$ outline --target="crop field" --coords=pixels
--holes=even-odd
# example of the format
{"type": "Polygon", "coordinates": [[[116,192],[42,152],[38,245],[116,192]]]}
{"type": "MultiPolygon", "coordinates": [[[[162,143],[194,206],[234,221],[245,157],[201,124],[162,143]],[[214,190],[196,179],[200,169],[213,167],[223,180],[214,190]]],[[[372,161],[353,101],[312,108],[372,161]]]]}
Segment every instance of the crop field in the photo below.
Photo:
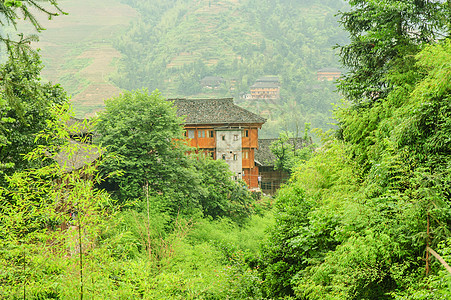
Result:
{"type": "MultiPolygon", "coordinates": [[[[109,80],[109,75],[117,70],[115,63],[120,57],[120,53],[113,48],[112,43],[114,38],[125,31],[130,21],[138,15],[133,9],[115,0],[98,0],[94,1],[84,0],[61,0],[60,7],[69,14],[56,17],[49,21],[45,19],[41,20],[41,24],[47,29],[39,34],[40,42],[36,43],[35,47],[41,49],[40,52],[44,66],[42,74],[45,80],[61,84],[71,97],[75,112],[77,117],[89,117],[102,108],[104,100],[117,95],[122,91],[109,80]]],[[[26,32],[31,33],[31,28],[24,28],[26,32]]]]}

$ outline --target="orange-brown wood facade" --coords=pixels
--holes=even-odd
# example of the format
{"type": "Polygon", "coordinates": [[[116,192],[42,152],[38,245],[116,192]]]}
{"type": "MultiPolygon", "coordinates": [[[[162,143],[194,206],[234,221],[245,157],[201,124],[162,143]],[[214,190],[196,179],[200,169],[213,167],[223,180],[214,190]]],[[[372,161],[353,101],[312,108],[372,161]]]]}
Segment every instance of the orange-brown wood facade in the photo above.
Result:
{"type": "Polygon", "coordinates": [[[256,166],[253,168],[249,169],[245,169],[243,168],[244,175],[243,180],[246,182],[250,189],[256,188],[260,187],[258,185],[258,175],[259,177],[258,167],[256,166]]]}
{"type": "Polygon", "coordinates": [[[332,81],[340,78],[341,74],[341,72],[322,71],[321,71],[318,71],[317,74],[317,80],[320,81],[332,81]]]}
{"type": "Polygon", "coordinates": [[[280,88],[278,87],[264,87],[266,88],[260,87],[255,87],[250,89],[251,93],[253,99],[257,99],[261,98],[266,99],[272,99],[279,98],[280,92],[280,88]]]}
{"type": "MultiPolygon", "coordinates": [[[[261,125],[246,126],[241,126],[242,132],[242,166],[244,174],[243,179],[246,182],[250,189],[258,188],[258,169],[255,165],[254,160],[254,152],[258,147],[258,130],[261,125]]],[[[185,126],[185,136],[188,137],[189,142],[189,146],[199,149],[199,151],[204,151],[209,152],[209,154],[212,158],[217,159],[215,156],[216,144],[216,133],[215,129],[221,126],[210,124],[193,125],[187,124],[185,126]]]]}

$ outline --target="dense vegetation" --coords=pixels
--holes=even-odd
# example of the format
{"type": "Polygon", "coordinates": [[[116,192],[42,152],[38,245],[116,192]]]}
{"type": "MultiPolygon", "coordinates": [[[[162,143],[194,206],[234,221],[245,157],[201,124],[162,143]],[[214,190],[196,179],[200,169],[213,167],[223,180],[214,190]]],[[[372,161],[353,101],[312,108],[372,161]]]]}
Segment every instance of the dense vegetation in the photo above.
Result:
{"type": "Polygon", "coordinates": [[[311,122],[314,127],[329,128],[331,105],[339,99],[331,82],[317,82],[316,71],[322,68],[338,67],[338,63],[333,46],[347,42],[346,35],[337,25],[336,12],[346,7],[341,0],[323,1],[270,1],[262,0],[230,1],[144,1],[122,0],[139,11],[141,17],[133,23],[127,34],[119,37],[114,45],[123,55],[117,75],[113,76],[113,81],[120,87],[128,90],[146,88],[150,90],[159,89],[165,97],[197,97],[232,96],[245,107],[258,113],[263,112],[271,119],[263,128],[262,135],[268,137],[277,137],[280,129],[294,131],[297,125],[311,122]],[[261,101],[257,107],[254,101],[240,100],[240,93],[249,93],[249,87],[259,78],[268,75],[279,76],[281,83],[281,101],[261,101]],[[201,87],[200,80],[206,76],[219,76],[227,80],[216,90],[201,87]]]}
{"type": "MultiPolygon", "coordinates": [[[[312,153],[287,147],[285,135],[271,148],[280,159],[277,166],[293,173],[291,179],[273,199],[254,200],[241,183],[233,182],[224,163],[187,152],[181,127],[171,102],[165,100],[158,91],[136,90],[108,100],[105,111],[92,123],[70,123],[70,107],[61,87],[41,83],[38,56],[15,56],[2,67],[3,77],[0,96],[0,134],[2,182],[0,189],[0,298],[11,299],[393,299],[450,299],[451,276],[437,257],[451,262],[450,148],[451,124],[451,42],[449,38],[451,5],[441,1],[396,1],[386,2],[353,0],[349,11],[341,13],[341,23],[350,34],[350,43],[340,47],[342,62],[350,71],[340,83],[339,89],[346,98],[336,112],[339,130],[320,134],[324,144],[312,153]],[[74,133],[89,132],[95,129],[98,133],[91,145],[83,134],[74,138],[74,133]],[[82,168],[75,170],[81,156],[82,168]]],[[[185,3],[166,1],[167,6],[185,3]]]]}
{"type": "Polygon", "coordinates": [[[340,89],[348,99],[336,113],[341,126],[336,138],[329,137],[311,160],[297,168],[291,183],[279,192],[275,214],[276,224],[270,232],[270,239],[263,256],[264,287],[271,297],[293,296],[300,299],[448,299],[451,295],[451,276],[435,258],[431,260],[431,249],[437,250],[449,263],[451,244],[450,228],[451,222],[449,158],[451,46],[449,38],[443,38],[449,31],[449,5],[436,1],[403,2],[399,1],[388,3],[353,1],[353,10],[342,14],[342,23],[351,35],[351,43],[341,48],[343,62],[352,71],[340,82],[340,89]]]}

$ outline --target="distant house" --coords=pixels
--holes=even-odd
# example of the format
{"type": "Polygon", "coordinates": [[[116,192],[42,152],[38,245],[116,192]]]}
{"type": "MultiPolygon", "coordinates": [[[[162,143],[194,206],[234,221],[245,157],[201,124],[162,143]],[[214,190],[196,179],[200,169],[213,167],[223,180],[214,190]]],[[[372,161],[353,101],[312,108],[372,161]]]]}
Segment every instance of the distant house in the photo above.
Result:
{"type": "Polygon", "coordinates": [[[258,131],[267,120],[234,104],[233,98],[223,98],[221,99],[177,99],[173,100],[176,107],[178,116],[185,116],[185,122],[184,126],[186,136],[189,140],[190,145],[209,155],[214,159],[223,159],[229,166],[235,179],[243,179],[247,184],[250,189],[258,189],[258,168],[254,161],[255,152],[258,147],[258,131]]]}
{"type": "Polygon", "coordinates": [[[207,76],[200,80],[200,82],[201,86],[205,88],[214,89],[218,89],[221,85],[221,84],[225,83],[225,82],[224,78],[220,77],[211,76],[207,76]]]}
{"type": "Polygon", "coordinates": [[[81,119],[73,117],[71,117],[66,124],[71,139],[85,143],[91,144],[92,142],[92,138],[94,134],[92,127],[91,121],[87,119],[81,119]]]}
{"type": "Polygon", "coordinates": [[[265,77],[260,77],[260,78],[256,80],[256,83],[260,82],[261,83],[273,83],[279,86],[280,86],[280,82],[279,77],[275,76],[263,76],[265,77]]]}
{"type": "MultiPolygon", "coordinates": [[[[260,183],[260,187],[262,192],[273,196],[283,183],[287,182],[290,177],[289,173],[284,171],[275,169],[275,163],[277,158],[272,152],[270,148],[271,145],[279,139],[274,138],[272,139],[259,139],[258,142],[259,146],[255,153],[255,162],[259,169],[260,183]]],[[[300,149],[304,148],[307,144],[311,144],[311,140],[306,142],[303,138],[292,138],[287,141],[293,146],[294,149],[300,149]]]]}
{"type": "Polygon", "coordinates": [[[86,174],[83,174],[83,169],[100,158],[102,154],[98,147],[92,145],[93,130],[89,120],[72,118],[66,123],[70,138],[68,147],[63,147],[60,152],[53,156],[53,158],[58,164],[60,166],[64,173],[78,172],[82,178],[89,178],[90,176],[86,177],[86,174]]]}
{"type": "Polygon", "coordinates": [[[69,151],[63,150],[56,154],[53,158],[58,164],[60,166],[64,173],[79,172],[83,178],[91,178],[87,177],[83,173],[83,168],[84,168],[100,158],[102,153],[100,152],[99,148],[89,144],[81,143],[70,139],[69,144],[69,151]]]}
{"type": "Polygon", "coordinates": [[[280,82],[278,77],[263,77],[256,80],[256,81],[250,88],[252,99],[280,99],[280,82]]]}
{"type": "Polygon", "coordinates": [[[339,69],[335,68],[324,68],[317,71],[317,80],[320,81],[333,81],[339,79],[341,75],[341,71],[339,69]]]}
{"type": "Polygon", "coordinates": [[[232,91],[236,89],[238,81],[238,79],[234,77],[232,79],[231,77],[229,81],[230,85],[229,85],[230,90],[232,90],[232,91]]]}
{"type": "Polygon", "coordinates": [[[247,99],[252,99],[252,95],[248,93],[241,92],[240,95],[240,99],[249,100],[247,99]]]}

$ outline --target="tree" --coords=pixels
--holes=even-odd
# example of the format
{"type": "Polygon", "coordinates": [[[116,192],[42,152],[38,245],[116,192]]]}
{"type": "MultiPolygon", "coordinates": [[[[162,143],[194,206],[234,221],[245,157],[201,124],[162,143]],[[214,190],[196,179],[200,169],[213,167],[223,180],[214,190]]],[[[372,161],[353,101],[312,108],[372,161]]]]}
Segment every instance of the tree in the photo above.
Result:
{"type": "Polygon", "coordinates": [[[95,290],[92,286],[96,272],[89,272],[96,268],[96,260],[101,258],[96,245],[100,232],[100,225],[107,219],[106,208],[110,207],[110,199],[106,193],[95,188],[94,184],[100,180],[95,163],[88,159],[81,161],[82,169],[68,172],[66,167],[77,153],[103,152],[97,146],[70,142],[70,129],[66,126],[69,117],[67,104],[54,106],[50,112],[53,116],[36,138],[53,142],[49,143],[39,143],[25,158],[39,162],[50,161],[40,167],[16,172],[7,178],[8,185],[0,188],[0,247],[0,297],[11,299],[22,299],[36,298],[47,299],[78,295],[82,300],[84,293],[89,294],[88,290],[95,290]],[[65,159],[58,162],[53,159],[59,155],[65,159]]]}
{"type": "MultiPolygon", "coordinates": [[[[193,150],[186,146],[181,117],[177,117],[176,108],[173,103],[162,98],[158,90],[151,93],[144,91],[128,92],[106,101],[106,110],[100,114],[96,127],[99,134],[98,142],[117,157],[104,160],[102,167],[103,174],[114,174],[106,179],[104,187],[115,194],[122,203],[141,201],[141,209],[145,211],[158,210],[175,216],[179,213],[191,215],[199,213],[216,218],[226,216],[239,221],[252,212],[250,194],[243,186],[232,180],[227,165],[220,161],[211,160],[202,154],[196,155],[193,150]]],[[[135,207],[139,210],[139,205],[135,207]]]]}
{"type": "Polygon", "coordinates": [[[121,95],[106,101],[106,109],[99,116],[96,128],[99,135],[98,142],[107,148],[109,152],[117,154],[118,159],[107,159],[102,166],[103,173],[121,172],[121,176],[113,176],[107,179],[105,187],[109,190],[114,191],[120,201],[143,199],[147,192],[154,196],[159,195],[173,199],[169,208],[175,213],[180,209],[198,207],[197,203],[193,203],[196,194],[200,192],[195,189],[199,182],[199,176],[185,153],[188,149],[183,142],[184,138],[183,134],[182,119],[176,116],[176,109],[172,102],[164,100],[158,91],[150,93],[144,91],[125,92],[121,95]]]}
{"type": "Polygon", "coordinates": [[[204,155],[200,155],[195,164],[197,171],[201,177],[200,187],[205,191],[200,196],[200,201],[204,215],[214,217],[212,218],[227,217],[237,222],[241,222],[254,212],[253,204],[253,200],[247,188],[246,183],[242,181],[236,182],[232,179],[232,175],[227,164],[222,160],[214,160],[209,157],[205,157],[204,155]]]}
{"type": "Polygon", "coordinates": [[[340,13],[341,17],[340,22],[349,33],[351,42],[347,45],[339,46],[340,54],[343,65],[349,69],[349,73],[343,76],[339,84],[339,90],[350,100],[358,104],[384,98],[393,87],[393,83],[386,76],[390,70],[400,64],[408,66],[413,64],[413,55],[419,52],[422,43],[432,42],[446,33],[449,17],[449,3],[437,0],[406,1],[402,0],[388,2],[361,0],[350,0],[351,10],[340,13]]]}
{"type": "MultiPolygon", "coordinates": [[[[19,34],[19,41],[14,41],[8,36],[0,35],[0,40],[5,43],[9,56],[7,63],[1,67],[0,74],[0,186],[5,183],[4,178],[5,174],[10,174],[15,170],[22,170],[30,165],[20,157],[33,149],[34,135],[44,128],[46,120],[49,116],[49,109],[52,105],[60,104],[66,100],[65,92],[57,85],[45,84],[41,83],[40,72],[42,68],[38,54],[30,48],[30,43],[37,40],[37,36],[24,37],[23,34],[19,34]]],[[[36,30],[40,31],[44,29],[39,23],[34,14],[36,12],[45,14],[50,18],[62,12],[55,0],[41,0],[56,10],[54,11],[35,1],[27,0],[5,0],[0,2],[0,25],[13,25],[15,29],[18,21],[21,17],[33,25],[36,30]]]]}
{"type": "Polygon", "coordinates": [[[65,91],[58,85],[53,85],[50,83],[42,83],[40,73],[42,67],[38,56],[34,55],[27,60],[10,58],[0,69],[0,75],[2,79],[0,83],[0,177],[0,185],[4,183],[4,176],[13,174],[11,172],[23,170],[32,166],[31,162],[23,160],[23,156],[36,147],[35,135],[46,127],[46,122],[52,117],[50,111],[53,106],[57,105],[61,105],[67,101],[67,97],[65,91]]]}
{"type": "Polygon", "coordinates": [[[337,232],[340,222],[340,213],[347,204],[344,200],[352,196],[357,188],[357,180],[353,170],[356,166],[346,155],[345,148],[342,143],[335,141],[327,144],[317,150],[311,159],[295,167],[290,182],[280,189],[276,198],[274,211],[275,225],[268,229],[269,235],[268,243],[263,246],[263,252],[261,264],[261,270],[264,281],[264,288],[268,296],[275,299],[282,299],[286,296],[294,296],[297,284],[296,279],[302,278],[310,267],[321,263],[328,252],[333,251],[339,243],[339,238],[337,232]]]}
{"type": "Polygon", "coordinates": [[[126,92],[119,96],[106,101],[106,109],[99,116],[96,128],[99,135],[98,143],[107,146],[109,151],[120,156],[120,161],[107,161],[104,165],[104,170],[115,171],[122,170],[124,175],[113,179],[120,189],[121,197],[136,198],[143,195],[142,188],[147,181],[153,191],[164,191],[166,180],[175,175],[170,167],[175,167],[176,161],[183,158],[185,148],[177,141],[183,139],[181,124],[182,120],[176,116],[176,109],[171,102],[164,100],[157,90],[150,94],[145,91],[126,92]]]}
{"type": "Polygon", "coordinates": [[[426,249],[440,249],[451,236],[450,230],[451,216],[449,163],[451,150],[449,139],[451,114],[450,99],[451,92],[450,63],[451,43],[447,40],[434,45],[426,46],[415,58],[417,71],[404,73],[404,69],[390,71],[387,75],[396,85],[383,101],[373,103],[370,107],[356,111],[352,107],[343,109],[339,119],[348,125],[343,132],[353,138],[346,142],[330,141],[316,151],[312,159],[297,167],[288,185],[280,191],[276,201],[276,226],[271,229],[270,242],[263,256],[263,273],[269,294],[275,296],[294,295],[302,299],[399,299],[414,294],[417,299],[439,299],[443,295],[449,296],[449,281],[442,275],[443,266],[428,255],[426,249]],[[364,165],[355,156],[356,152],[367,158],[364,165]],[[362,138],[362,129],[365,133],[366,138],[362,138]]]}
{"type": "Polygon", "coordinates": [[[304,135],[302,138],[297,137],[289,137],[293,135],[288,132],[281,132],[277,141],[273,142],[270,146],[271,150],[277,159],[275,163],[275,169],[279,169],[291,174],[292,170],[298,165],[303,162],[307,160],[311,157],[313,149],[316,146],[312,144],[311,139],[308,135],[310,128],[310,124],[306,122],[305,126],[304,135]]]}
{"type": "MultiPolygon", "coordinates": [[[[31,0],[5,0],[0,2],[0,15],[2,16],[0,23],[2,26],[9,25],[13,25],[16,29],[18,22],[18,20],[22,18],[32,24],[35,29],[39,32],[44,30],[35,15],[35,12],[41,13],[47,16],[49,19],[60,14],[65,14],[58,5],[56,0],[42,0],[38,2],[31,0]],[[45,1],[45,5],[41,3],[45,1]],[[50,8],[46,7],[47,4],[50,8]]],[[[5,43],[10,53],[22,54],[26,54],[31,51],[33,52],[29,46],[30,42],[37,40],[37,36],[24,37],[20,33],[18,42],[13,40],[8,36],[4,36],[0,35],[0,40],[5,43]]]]}

